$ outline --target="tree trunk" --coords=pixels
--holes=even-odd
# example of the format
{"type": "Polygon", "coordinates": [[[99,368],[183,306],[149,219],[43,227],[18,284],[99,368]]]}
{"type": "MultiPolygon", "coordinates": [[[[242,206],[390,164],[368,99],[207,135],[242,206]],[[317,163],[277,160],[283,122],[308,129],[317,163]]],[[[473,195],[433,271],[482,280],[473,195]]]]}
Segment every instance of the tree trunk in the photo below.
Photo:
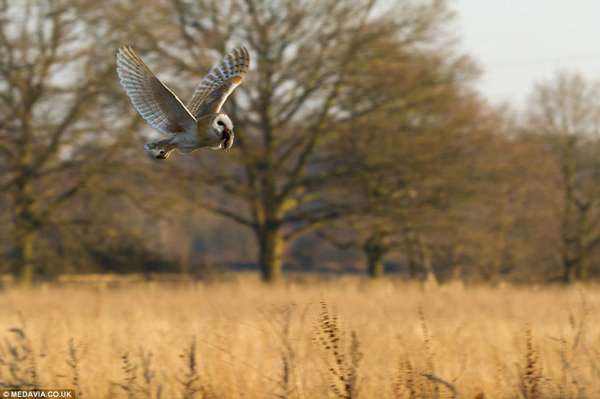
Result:
{"type": "Polygon", "coordinates": [[[33,232],[29,232],[22,234],[18,234],[16,239],[15,252],[13,263],[13,273],[21,285],[31,285],[33,278],[34,270],[33,259],[33,255],[35,235],[33,232]]]}
{"type": "Polygon", "coordinates": [[[364,246],[364,250],[367,257],[368,267],[368,271],[369,277],[374,278],[381,278],[384,273],[384,266],[383,259],[384,253],[381,233],[376,229],[371,236],[366,242],[364,246]]]}
{"type": "MultiPolygon", "coordinates": [[[[34,214],[34,201],[33,186],[30,180],[30,174],[24,165],[20,180],[18,179],[14,196],[15,200],[13,212],[14,222],[15,227],[14,234],[14,247],[13,274],[22,285],[31,285],[34,272],[33,259],[36,230],[37,232],[34,214]]],[[[24,163],[29,162],[31,150],[28,146],[24,152],[24,163]]]]}
{"type": "Polygon", "coordinates": [[[384,273],[384,269],[383,256],[382,252],[377,249],[373,249],[369,250],[365,249],[367,255],[368,265],[368,271],[369,277],[374,278],[381,278],[384,273]]]}
{"type": "Polygon", "coordinates": [[[504,261],[504,253],[506,249],[506,241],[507,231],[511,223],[510,219],[511,215],[507,208],[508,208],[509,196],[509,190],[508,186],[505,186],[502,191],[501,203],[498,211],[499,223],[497,234],[495,236],[493,251],[490,267],[487,274],[483,277],[488,283],[497,284],[500,278],[499,273],[504,261]]]}
{"type": "Polygon", "coordinates": [[[415,250],[415,247],[410,237],[409,238],[409,233],[404,233],[404,240],[406,255],[407,255],[409,276],[410,280],[417,280],[418,276],[417,275],[417,269],[418,265],[417,254],[415,250]]]}
{"type": "Polygon", "coordinates": [[[279,280],[281,276],[282,260],[284,241],[279,227],[275,228],[270,228],[266,227],[262,232],[258,232],[259,250],[260,250],[259,257],[261,272],[261,277],[264,282],[273,283],[279,280]]]}
{"type": "Polygon", "coordinates": [[[437,279],[434,272],[433,267],[430,251],[427,244],[423,232],[419,232],[417,237],[420,250],[421,254],[423,268],[424,268],[426,273],[425,280],[426,283],[437,285],[437,279]]]}
{"type": "Polygon", "coordinates": [[[566,283],[571,283],[575,281],[576,277],[576,273],[575,262],[565,257],[563,260],[564,266],[564,270],[563,281],[566,283]]]}
{"type": "Polygon", "coordinates": [[[563,211],[561,223],[562,255],[564,271],[563,279],[567,283],[575,282],[576,276],[576,262],[577,256],[575,253],[572,222],[575,191],[575,171],[574,146],[575,142],[573,137],[567,137],[566,146],[563,150],[564,162],[562,166],[562,171],[564,183],[564,198],[563,211]]]}

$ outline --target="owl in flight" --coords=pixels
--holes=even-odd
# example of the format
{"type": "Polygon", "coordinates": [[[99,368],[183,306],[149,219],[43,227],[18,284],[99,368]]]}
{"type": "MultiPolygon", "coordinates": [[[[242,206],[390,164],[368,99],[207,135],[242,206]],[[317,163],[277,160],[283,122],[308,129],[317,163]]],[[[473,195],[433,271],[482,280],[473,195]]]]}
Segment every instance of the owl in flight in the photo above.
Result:
{"type": "Polygon", "coordinates": [[[117,70],[120,82],[138,112],[150,125],[170,136],[161,140],[150,142],[144,145],[146,151],[157,152],[156,159],[166,159],[175,148],[182,153],[188,153],[205,146],[214,150],[222,149],[227,153],[232,146],[234,138],[233,125],[229,117],[220,111],[227,98],[242,81],[249,68],[249,53],[245,47],[237,47],[210,70],[196,89],[186,107],[176,95],[155,76],[131,47],[126,46],[119,49],[117,56],[117,70]]]}

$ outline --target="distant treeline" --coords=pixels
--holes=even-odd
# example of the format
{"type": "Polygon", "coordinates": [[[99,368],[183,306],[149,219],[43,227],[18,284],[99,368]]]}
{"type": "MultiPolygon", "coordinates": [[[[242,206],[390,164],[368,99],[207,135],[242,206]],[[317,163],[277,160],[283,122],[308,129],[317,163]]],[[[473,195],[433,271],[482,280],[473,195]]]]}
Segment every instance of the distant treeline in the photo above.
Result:
{"type": "Polygon", "coordinates": [[[378,278],[388,272],[402,273],[410,279],[490,281],[575,281],[598,277],[600,254],[600,83],[584,81],[577,73],[562,73],[532,88],[531,100],[525,111],[490,105],[473,88],[479,69],[456,47],[451,10],[446,1],[386,2],[343,0],[266,2],[255,0],[174,0],[169,2],[68,0],[21,2],[0,0],[0,171],[0,274],[13,274],[24,283],[65,273],[138,273],[173,272],[202,276],[224,269],[259,269],[264,282],[278,281],[283,270],[358,272],[378,278]],[[130,44],[185,103],[203,76],[221,56],[239,44],[250,49],[251,68],[243,83],[228,100],[225,109],[235,124],[236,143],[229,154],[204,150],[158,162],[143,150],[144,140],[161,136],[138,115],[117,81],[115,57],[118,47],[130,44]]]}

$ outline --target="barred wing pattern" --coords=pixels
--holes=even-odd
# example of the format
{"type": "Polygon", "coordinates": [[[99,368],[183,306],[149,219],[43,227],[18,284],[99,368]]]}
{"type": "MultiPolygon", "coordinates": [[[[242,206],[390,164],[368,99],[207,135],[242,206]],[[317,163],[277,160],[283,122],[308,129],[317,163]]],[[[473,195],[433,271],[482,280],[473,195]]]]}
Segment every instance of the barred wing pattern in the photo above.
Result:
{"type": "Polygon", "coordinates": [[[229,54],[224,57],[222,61],[210,70],[196,89],[187,107],[194,117],[199,118],[201,116],[219,112],[227,98],[242,81],[244,76],[248,72],[249,64],[249,55],[248,50],[244,47],[237,47],[229,54]]]}
{"type": "Polygon", "coordinates": [[[128,46],[120,48],[117,57],[117,70],[121,84],[130,98],[134,106],[140,114],[150,125],[164,133],[175,133],[182,131],[184,127],[196,123],[196,120],[175,94],[162,83],[150,70],[137,54],[128,46]]]}

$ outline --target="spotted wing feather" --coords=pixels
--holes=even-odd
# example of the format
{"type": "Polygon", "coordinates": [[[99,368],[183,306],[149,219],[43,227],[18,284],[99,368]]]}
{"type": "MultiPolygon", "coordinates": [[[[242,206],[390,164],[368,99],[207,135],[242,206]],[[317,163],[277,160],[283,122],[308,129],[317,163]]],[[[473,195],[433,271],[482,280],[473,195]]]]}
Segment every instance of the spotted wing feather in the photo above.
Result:
{"type": "Polygon", "coordinates": [[[196,122],[194,118],[175,94],[162,83],[150,70],[137,54],[128,46],[120,48],[117,57],[117,70],[120,82],[138,112],[150,125],[164,133],[174,133],[182,131],[184,127],[196,122]]]}
{"type": "Polygon", "coordinates": [[[187,107],[196,118],[213,113],[219,112],[227,98],[242,81],[249,68],[249,55],[248,50],[244,47],[237,47],[230,53],[223,58],[220,63],[213,67],[205,77],[196,89],[187,107]]]}

